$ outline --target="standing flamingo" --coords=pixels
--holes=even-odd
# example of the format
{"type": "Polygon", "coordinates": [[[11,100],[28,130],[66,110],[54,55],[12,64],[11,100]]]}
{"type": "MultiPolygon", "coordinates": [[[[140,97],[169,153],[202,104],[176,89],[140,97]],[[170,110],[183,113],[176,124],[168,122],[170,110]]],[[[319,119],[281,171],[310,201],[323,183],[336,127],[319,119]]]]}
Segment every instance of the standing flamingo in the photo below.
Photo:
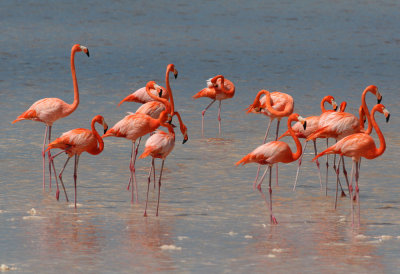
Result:
{"type": "MultiPolygon", "coordinates": [[[[122,137],[132,141],[133,143],[132,148],[135,148],[135,143],[138,138],[156,130],[160,125],[164,126],[168,119],[168,115],[170,114],[170,107],[169,103],[166,99],[157,97],[149,91],[152,89],[161,88],[153,81],[149,81],[146,85],[146,91],[148,92],[149,96],[165,105],[165,109],[160,115],[158,119],[154,119],[148,115],[141,113],[137,113],[125,116],[123,119],[118,122],[102,136],[103,138],[111,136],[118,137],[122,137]]],[[[135,188],[135,196],[137,204],[138,202],[138,192],[136,179],[135,172],[135,165],[136,155],[132,150],[130,162],[130,169],[131,173],[130,180],[131,182],[133,177],[134,186],[132,189],[132,197],[131,201],[133,204],[134,192],[135,188]]]]}
{"type": "MultiPolygon", "coordinates": [[[[351,134],[360,132],[362,129],[360,126],[360,122],[358,118],[352,114],[345,112],[326,112],[321,114],[320,119],[318,125],[318,129],[313,133],[307,137],[306,141],[312,140],[316,138],[333,138],[338,141],[346,136],[351,134]]],[[[361,100],[363,105],[365,104],[364,112],[367,117],[370,115],[368,109],[366,105],[365,100],[366,93],[370,92],[376,96],[378,103],[382,100],[382,96],[379,92],[377,87],[373,85],[370,85],[363,91],[361,100]]],[[[344,172],[347,184],[348,184],[347,172],[344,165],[344,161],[342,158],[343,172],[344,172]]],[[[326,179],[325,191],[327,196],[327,177],[326,179]]],[[[327,143],[328,146],[328,140],[327,143]]],[[[328,169],[328,163],[327,166],[328,169]]]]}
{"type": "MultiPolygon", "coordinates": [[[[358,180],[359,176],[359,162],[361,157],[368,159],[373,159],[378,157],[383,154],[386,148],[386,145],[384,137],[377,123],[376,123],[374,115],[376,111],[384,114],[388,123],[390,116],[389,111],[381,104],[377,104],[372,110],[371,115],[367,115],[368,123],[372,125],[378,135],[381,147],[377,148],[373,139],[368,133],[356,133],[345,137],[340,140],[334,145],[328,148],[316,156],[313,161],[326,154],[338,154],[342,157],[344,156],[351,157],[353,162],[352,164],[351,179],[349,187],[351,208],[352,212],[352,223],[354,226],[353,190],[353,185],[352,187],[354,168],[355,166],[355,173],[356,187],[355,191],[358,208],[358,226],[360,222],[360,213],[359,190],[358,180]]],[[[364,112],[368,114],[368,109],[366,108],[366,104],[364,104],[364,112]]]]}
{"type": "Polygon", "coordinates": [[[272,165],[280,162],[285,163],[289,163],[295,161],[299,158],[302,153],[302,148],[301,144],[299,140],[292,129],[291,124],[292,121],[298,121],[302,123],[306,130],[306,120],[300,116],[296,113],[294,113],[289,116],[287,124],[290,133],[294,140],[297,149],[296,153],[292,153],[292,151],[287,143],[280,141],[272,141],[268,143],[262,145],[258,147],[250,153],[237,162],[236,165],[242,164],[243,165],[253,162],[257,163],[261,165],[268,165],[264,173],[257,186],[257,188],[260,192],[266,201],[265,195],[263,193],[261,189],[261,185],[267,171],[269,170],[269,199],[270,219],[272,224],[277,224],[276,218],[273,216],[272,209],[272,199],[271,176],[272,165]]]}
{"type": "MultiPolygon", "coordinates": [[[[89,58],[89,50],[84,46],[77,44],[72,46],[70,59],[72,76],[74,91],[74,100],[72,104],[69,104],[58,98],[45,98],[37,101],[31,105],[31,107],[20,115],[11,123],[15,123],[24,120],[31,120],[45,123],[46,127],[44,137],[42,153],[43,161],[43,191],[45,188],[45,147],[47,136],[48,134],[48,143],[50,143],[51,137],[51,131],[53,123],[58,119],[66,117],[76,110],[79,104],[79,92],[74,61],[76,52],[79,52],[83,51],[89,58]]],[[[51,160],[51,154],[48,150],[49,168],[49,186],[51,189],[51,164],[55,165],[51,160]]]]}
{"type": "MultiPolygon", "coordinates": [[[[102,125],[104,129],[104,132],[106,132],[108,128],[107,124],[104,119],[101,115],[97,115],[92,119],[91,126],[91,130],[80,128],[74,129],[64,133],[58,138],[49,144],[47,151],[57,148],[64,150],[51,157],[54,158],[60,154],[64,152],[68,154],[68,157],[61,171],[60,170],[59,178],[65,191],[64,185],[62,179],[62,175],[67,164],[72,156],[75,156],[74,174],[75,202],[75,209],[77,204],[77,174],[79,159],[80,155],[84,152],[87,152],[93,155],[97,155],[101,153],[104,148],[104,144],[103,140],[98,133],[95,128],[95,124],[96,122],[102,125]]],[[[57,193],[56,195],[58,200],[59,193],[58,184],[57,185],[57,193]]],[[[67,202],[69,198],[66,196],[67,202]]]]}
{"type": "MultiPolygon", "coordinates": [[[[158,186],[159,186],[158,193],[156,216],[158,216],[159,204],[160,199],[161,179],[165,159],[173,149],[175,144],[175,133],[173,128],[170,124],[166,124],[168,129],[168,133],[158,130],[147,140],[145,145],[145,149],[143,153],[139,158],[144,158],[151,154],[152,158],[152,164],[149,172],[148,179],[148,184],[146,202],[144,216],[147,217],[147,210],[148,196],[150,183],[151,171],[155,170],[154,163],[154,159],[159,157],[162,161],[159,179],[158,186]]],[[[178,117],[180,125],[180,129],[184,137],[183,144],[188,140],[187,132],[187,128],[183,123],[180,114],[177,112],[174,113],[178,117]]]]}
{"type": "MultiPolygon", "coordinates": [[[[307,127],[305,130],[300,122],[295,123],[292,128],[298,138],[303,138],[305,139],[312,133],[317,129],[320,116],[311,116],[305,118],[307,123],[307,127]]],[[[333,96],[327,94],[322,100],[320,105],[322,113],[329,111],[337,111],[337,104],[335,101],[333,96]],[[331,104],[334,110],[326,110],[324,104],[327,103],[331,104]]],[[[301,156],[298,161],[298,166],[295,179],[293,190],[295,190],[302,161],[303,156],[305,152],[308,143],[306,140],[303,146],[303,152],[301,156]]],[[[320,170],[320,165],[318,161],[316,161],[320,183],[322,189],[322,180],[320,170]]],[[[290,136],[290,131],[288,130],[277,139],[279,140],[286,136],[290,136]]],[[[314,145],[314,149],[315,155],[317,155],[316,140],[313,140],[314,145]]]]}
{"type": "Polygon", "coordinates": [[[195,94],[192,98],[196,99],[202,97],[207,97],[212,99],[211,103],[202,111],[202,137],[204,137],[204,117],[205,113],[212,104],[217,100],[219,100],[218,118],[219,124],[219,137],[221,134],[221,106],[222,100],[233,98],[235,91],[235,86],[230,80],[226,79],[222,75],[218,75],[208,80],[207,81],[207,87],[195,94]]]}
{"type": "MultiPolygon", "coordinates": [[[[270,118],[270,119],[264,139],[263,143],[266,142],[269,131],[272,122],[276,117],[278,120],[275,141],[278,137],[280,120],[284,117],[286,117],[292,114],[294,106],[293,98],[289,95],[285,93],[277,92],[270,93],[270,91],[262,90],[257,93],[253,103],[246,109],[248,113],[262,113],[270,118]],[[264,93],[265,97],[260,98],[264,93]]],[[[256,177],[252,187],[255,187],[260,171],[261,166],[259,164],[256,177]]],[[[278,165],[276,165],[276,183],[278,183],[278,165]]]]}

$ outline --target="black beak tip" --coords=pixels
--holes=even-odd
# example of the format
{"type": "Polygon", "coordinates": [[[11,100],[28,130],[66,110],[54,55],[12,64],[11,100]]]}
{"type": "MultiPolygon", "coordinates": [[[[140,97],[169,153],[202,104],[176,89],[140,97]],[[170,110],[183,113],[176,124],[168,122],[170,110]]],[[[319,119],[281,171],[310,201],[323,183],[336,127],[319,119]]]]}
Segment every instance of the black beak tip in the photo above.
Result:
{"type": "Polygon", "coordinates": [[[390,117],[390,113],[386,118],[386,122],[389,122],[390,117]]]}
{"type": "Polygon", "coordinates": [[[307,122],[305,121],[303,125],[304,130],[306,130],[306,128],[307,122]]]}
{"type": "Polygon", "coordinates": [[[377,102],[379,105],[382,100],[382,95],[378,100],[377,98],[377,102]]]}
{"type": "Polygon", "coordinates": [[[183,139],[182,145],[183,144],[184,144],[189,140],[187,139],[183,139]]]}
{"type": "Polygon", "coordinates": [[[89,50],[87,50],[86,54],[89,58],[90,57],[89,50]]]}
{"type": "Polygon", "coordinates": [[[109,128],[105,128],[104,130],[104,134],[106,134],[106,133],[108,129],[109,128]]]}
{"type": "Polygon", "coordinates": [[[176,73],[175,75],[174,73],[174,78],[177,79],[178,75],[178,73],[176,73]]]}
{"type": "Polygon", "coordinates": [[[159,95],[160,99],[162,97],[162,93],[163,91],[164,90],[160,89],[159,95]]]}

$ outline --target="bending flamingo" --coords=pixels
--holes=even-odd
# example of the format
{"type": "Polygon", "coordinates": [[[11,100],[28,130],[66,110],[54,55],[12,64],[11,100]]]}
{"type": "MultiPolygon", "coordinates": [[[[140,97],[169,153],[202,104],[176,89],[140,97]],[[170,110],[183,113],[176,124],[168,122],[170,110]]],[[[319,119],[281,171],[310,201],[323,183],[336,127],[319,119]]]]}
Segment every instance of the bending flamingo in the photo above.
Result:
{"type": "Polygon", "coordinates": [[[222,100],[233,98],[235,91],[235,86],[230,80],[226,79],[222,75],[218,75],[208,80],[207,81],[207,87],[195,94],[192,98],[196,99],[202,97],[207,97],[212,99],[211,103],[202,111],[202,137],[204,137],[204,117],[205,113],[212,104],[217,100],[219,101],[218,117],[219,127],[219,137],[221,134],[221,106],[222,100]]]}
{"type": "MultiPolygon", "coordinates": [[[[154,163],[154,159],[158,158],[162,159],[161,167],[158,185],[159,186],[158,193],[156,216],[158,216],[159,204],[160,199],[161,179],[165,159],[173,149],[175,144],[175,133],[173,128],[170,124],[166,124],[168,129],[168,133],[158,130],[147,140],[145,145],[145,149],[143,153],[139,158],[144,158],[150,155],[152,156],[152,164],[149,172],[148,179],[148,184],[145,209],[144,216],[147,217],[147,210],[148,196],[150,183],[150,179],[152,171],[155,170],[154,163]]],[[[180,125],[180,129],[184,137],[183,144],[188,140],[187,132],[187,128],[183,123],[180,114],[177,112],[174,113],[178,117],[180,125]]]]}
{"type": "MultiPolygon", "coordinates": [[[[47,136],[48,134],[48,143],[50,143],[51,137],[51,131],[53,123],[58,119],[66,117],[76,110],[79,104],[79,92],[75,68],[74,60],[76,52],[84,52],[89,58],[89,50],[84,46],[77,44],[72,46],[70,59],[72,76],[74,91],[74,100],[72,104],[69,104],[58,98],[45,98],[37,101],[31,105],[31,107],[19,116],[11,123],[15,123],[24,120],[31,120],[45,123],[46,127],[44,137],[42,153],[43,161],[43,189],[45,189],[45,147],[47,136]]],[[[51,154],[48,150],[49,168],[49,186],[51,189],[51,165],[54,164],[51,160],[51,154]]]]}
{"type": "MultiPolygon", "coordinates": [[[[360,132],[362,129],[360,126],[360,122],[358,118],[352,114],[345,112],[326,112],[320,115],[320,119],[318,125],[318,129],[313,133],[307,137],[307,141],[317,138],[333,138],[337,140],[337,141],[351,134],[360,132]]],[[[376,96],[378,103],[382,100],[382,96],[379,92],[377,87],[373,85],[370,85],[363,91],[361,100],[363,105],[365,104],[364,112],[367,117],[370,115],[368,109],[366,105],[365,100],[366,93],[370,92],[376,96]]],[[[344,172],[347,184],[348,184],[347,172],[344,165],[344,161],[342,158],[343,172],[344,172]]],[[[327,196],[327,178],[325,187],[327,196]]]]}
{"type": "MultiPolygon", "coordinates": [[[[312,133],[317,129],[320,116],[311,116],[305,118],[307,123],[307,127],[305,130],[300,122],[295,123],[292,128],[298,138],[302,138],[305,139],[312,133]]],[[[322,100],[320,105],[322,113],[329,111],[337,111],[337,104],[335,101],[333,96],[327,94],[322,100]],[[331,104],[334,110],[326,110],[324,104],[327,103],[331,104]]],[[[298,166],[294,185],[293,190],[295,190],[302,161],[303,156],[306,150],[308,142],[306,140],[303,146],[303,152],[301,156],[298,161],[298,166]]],[[[320,183],[322,189],[322,180],[320,170],[320,165],[318,161],[316,161],[320,183]]],[[[290,136],[290,131],[288,130],[277,139],[279,140],[286,136],[290,136]]],[[[314,145],[314,149],[315,155],[317,155],[316,140],[313,140],[314,145]]],[[[343,102],[340,106],[342,107],[343,102]]]]}
{"type": "MultiPolygon", "coordinates": [[[[58,148],[64,150],[51,157],[54,158],[60,154],[64,152],[68,154],[68,157],[61,171],[60,170],[59,178],[65,191],[64,185],[62,179],[62,175],[67,164],[72,156],[75,156],[74,174],[75,202],[75,209],[77,202],[77,175],[79,159],[80,155],[84,152],[88,152],[89,154],[96,155],[100,154],[104,148],[104,144],[103,140],[98,133],[95,128],[95,123],[102,124],[105,133],[108,127],[104,119],[101,115],[97,115],[92,119],[91,126],[91,130],[80,128],[74,129],[64,133],[58,138],[49,144],[47,150],[58,148]]],[[[59,194],[59,189],[57,183],[57,192],[56,196],[58,200],[59,194]]],[[[67,202],[69,198],[66,196],[67,202]]],[[[56,173],[55,168],[54,171],[56,173]]]]}
{"type": "Polygon", "coordinates": [[[263,193],[261,189],[261,185],[267,171],[269,170],[269,199],[270,219],[272,224],[277,224],[276,218],[273,216],[272,209],[272,199],[271,176],[272,165],[280,162],[285,163],[289,163],[294,161],[298,159],[302,153],[302,148],[301,144],[299,140],[292,129],[291,124],[292,121],[298,121],[302,123],[305,129],[306,127],[306,120],[300,116],[296,113],[294,113],[289,116],[287,124],[289,131],[295,142],[297,150],[296,153],[292,153],[292,151],[287,143],[280,141],[272,141],[268,143],[262,145],[258,147],[250,153],[237,162],[236,165],[249,163],[253,162],[257,163],[261,165],[268,165],[262,177],[258,183],[257,188],[260,192],[266,201],[265,195],[263,193]]]}
{"type": "Polygon", "coordinates": [[[165,109],[160,115],[158,119],[154,119],[148,115],[141,113],[137,113],[125,116],[123,119],[118,122],[102,136],[103,138],[111,136],[116,137],[122,137],[132,141],[133,142],[130,163],[130,169],[131,173],[130,180],[131,182],[133,177],[134,186],[132,189],[132,197],[131,201],[133,204],[134,194],[134,188],[136,201],[138,204],[138,194],[136,178],[135,173],[135,165],[136,155],[133,151],[135,144],[136,140],[142,136],[154,131],[161,125],[165,127],[167,122],[170,111],[170,107],[169,103],[166,99],[158,97],[151,93],[150,90],[160,88],[154,81],[149,81],[146,86],[146,90],[153,99],[163,103],[165,105],[165,109]]]}
{"type": "MultiPolygon", "coordinates": [[[[278,92],[271,92],[264,90],[262,90],[257,93],[253,103],[246,109],[248,113],[262,113],[270,118],[270,119],[264,139],[263,143],[266,142],[269,131],[272,122],[276,117],[278,120],[275,141],[278,137],[280,120],[284,117],[286,117],[292,114],[294,105],[293,98],[289,95],[284,93],[278,92]],[[260,98],[264,93],[265,97],[260,98]]],[[[253,184],[253,188],[255,187],[260,171],[261,165],[259,165],[257,170],[257,174],[255,180],[253,184]]],[[[278,183],[278,165],[276,165],[276,183],[278,183]]]]}
{"type": "MultiPolygon", "coordinates": [[[[358,226],[360,222],[360,213],[359,190],[358,180],[359,178],[359,162],[362,157],[369,159],[373,159],[378,157],[384,153],[386,146],[384,137],[377,123],[376,123],[374,115],[376,111],[384,114],[388,123],[390,116],[389,111],[381,104],[377,104],[372,110],[371,115],[367,115],[368,123],[372,125],[378,135],[381,147],[377,148],[373,139],[368,133],[356,133],[345,137],[340,140],[334,145],[328,148],[316,156],[313,160],[326,154],[338,154],[342,157],[344,156],[351,157],[353,162],[352,164],[351,179],[349,187],[351,208],[352,212],[352,222],[354,225],[353,191],[353,187],[352,184],[353,180],[354,166],[355,168],[355,175],[356,187],[355,192],[358,209],[358,226]]],[[[364,103],[364,113],[369,112],[364,103]]]]}

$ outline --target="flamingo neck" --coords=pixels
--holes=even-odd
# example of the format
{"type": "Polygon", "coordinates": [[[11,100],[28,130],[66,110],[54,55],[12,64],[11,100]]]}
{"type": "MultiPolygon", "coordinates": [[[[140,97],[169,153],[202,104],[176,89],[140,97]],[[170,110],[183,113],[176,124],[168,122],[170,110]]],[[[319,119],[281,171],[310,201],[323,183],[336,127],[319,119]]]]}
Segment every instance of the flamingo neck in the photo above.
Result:
{"type": "Polygon", "coordinates": [[[71,62],[71,70],[73,83],[74,93],[74,100],[72,104],[70,106],[69,104],[70,108],[67,112],[67,116],[68,115],[74,111],[75,111],[79,104],[79,91],[78,84],[77,80],[75,67],[74,60],[75,54],[77,50],[76,50],[74,46],[71,51],[70,64],[71,62]]]}
{"type": "Polygon", "coordinates": [[[90,151],[91,154],[96,155],[102,152],[104,148],[104,142],[100,135],[98,133],[96,129],[95,128],[95,124],[96,122],[100,124],[101,124],[101,121],[98,120],[96,116],[92,121],[91,124],[91,126],[92,132],[97,140],[97,141],[99,145],[94,149],[90,151]]]}
{"type": "Polygon", "coordinates": [[[375,148],[375,157],[377,157],[383,154],[386,148],[386,143],[383,135],[377,123],[376,123],[374,115],[376,111],[376,108],[374,107],[371,114],[371,122],[378,136],[380,143],[380,144],[379,148],[375,148]]]}
{"type": "MultiPolygon", "coordinates": [[[[146,86],[146,91],[149,96],[154,100],[163,103],[165,107],[165,111],[164,111],[160,114],[166,113],[165,116],[166,118],[166,114],[171,112],[171,108],[170,104],[167,99],[158,97],[153,94],[150,92],[151,86],[147,85],[146,86]]],[[[161,117],[163,115],[160,115],[160,119],[161,117]]]]}
{"type": "Polygon", "coordinates": [[[294,161],[296,160],[301,156],[302,152],[302,146],[298,138],[293,130],[291,126],[291,124],[293,120],[291,117],[289,117],[288,122],[288,130],[290,134],[294,140],[294,141],[296,145],[296,149],[297,149],[295,153],[292,153],[293,162],[294,161]]]}
{"type": "Polygon", "coordinates": [[[324,105],[325,102],[329,102],[326,97],[324,97],[321,102],[320,105],[322,113],[326,112],[327,110],[324,105]]]}
{"type": "Polygon", "coordinates": [[[183,122],[179,113],[178,112],[174,112],[174,116],[175,114],[178,118],[180,126],[180,130],[183,136],[184,135],[185,135],[186,130],[187,131],[186,127],[183,122]]]}
{"type": "MultiPolygon", "coordinates": [[[[362,105],[361,106],[363,110],[364,114],[367,118],[368,124],[367,133],[369,129],[369,134],[372,130],[371,119],[371,115],[369,111],[368,107],[366,103],[366,94],[369,92],[373,93],[369,88],[368,86],[363,92],[362,95],[361,101],[362,105]]],[[[361,125],[361,121],[360,123],[360,127],[362,130],[361,125]]],[[[360,115],[360,121],[362,117],[360,115]]]]}
{"type": "Polygon", "coordinates": [[[270,92],[266,90],[263,90],[259,92],[261,92],[265,94],[266,98],[265,106],[270,113],[275,116],[279,117],[283,117],[288,116],[291,114],[292,110],[290,104],[286,104],[284,110],[282,111],[278,111],[273,108],[271,104],[272,100],[270,94],[270,92]]]}
{"type": "Polygon", "coordinates": [[[173,72],[168,65],[165,78],[166,83],[167,93],[168,93],[171,106],[171,115],[173,115],[174,111],[174,102],[172,92],[170,85],[169,76],[170,72],[173,72]]]}

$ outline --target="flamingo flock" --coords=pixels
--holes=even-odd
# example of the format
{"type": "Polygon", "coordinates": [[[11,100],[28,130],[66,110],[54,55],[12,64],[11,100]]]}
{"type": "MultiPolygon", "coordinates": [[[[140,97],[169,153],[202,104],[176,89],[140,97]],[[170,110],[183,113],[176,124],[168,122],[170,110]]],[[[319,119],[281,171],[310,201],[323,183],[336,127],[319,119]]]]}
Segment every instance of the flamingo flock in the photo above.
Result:
{"type": "MultiPolygon", "coordinates": [[[[342,167],[350,200],[352,225],[357,215],[357,224],[360,225],[360,215],[359,178],[361,158],[374,159],[382,155],[386,147],[385,139],[375,119],[376,112],[382,113],[389,122],[390,112],[381,104],[382,96],[375,85],[366,86],[362,94],[358,116],[344,111],[348,103],[342,102],[339,109],[334,97],[328,94],[321,101],[321,114],[304,118],[294,111],[294,100],[291,95],[280,92],[270,92],[264,89],[260,90],[250,106],[246,108],[247,113],[256,113],[263,114],[269,118],[268,126],[262,143],[252,151],[236,162],[236,166],[251,163],[259,164],[253,187],[259,191],[269,208],[270,221],[272,225],[279,224],[272,210],[272,166],[276,165],[276,181],[278,185],[278,163],[289,163],[299,160],[293,189],[295,190],[304,153],[309,141],[313,141],[316,166],[318,170],[319,183],[322,190],[322,178],[318,158],[326,156],[325,192],[327,195],[328,171],[328,154],[335,154],[333,166],[336,176],[336,187],[335,208],[336,208],[339,185],[343,196],[347,196],[339,178],[340,166],[342,167]],[[370,113],[366,101],[366,96],[369,92],[377,98],[377,103],[370,113]],[[277,126],[274,140],[266,143],[273,119],[277,119],[277,126]],[[326,139],[327,148],[318,154],[316,143],[316,139],[326,139]],[[344,156],[352,158],[352,168],[349,181],[346,170],[344,156]],[[262,190],[261,184],[269,172],[268,199],[262,190]],[[287,116],[287,129],[278,139],[280,122],[287,116]],[[296,148],[295,153],[283,139],[289,135],[294,141],[296,148]],[[378,148],[370,134],[374,128],[380,143],[378,148]],[[260,165],[266,165],[266,169],[259,180],[260,165]],[[336,143],[329,147],[328,138],[333,138],[336,143]],[[325,103],[332,105],[332,109],[325,109],[325,103]],[[364,128],[365,120],[368,120],[368,128],[364,128]],[[300,143],[299,138],[305,139],[304,144],[300,143]],[[336,166],[336,154],[340,158],[336,166]],[[355,189],[353,185],[353,177],[355,181],[355,189]]],[[[174,116],[177,117],[184,144],[188,139],[188,131],[180,113],[176,111],[169,79],[171,72],[177,80],[178,72],[173,63],[167,66],[165,78],[166,89],[154,81],[148,81],[146,85],[121,100],[118,106],[126,102],[134,102],[142,104],[135,113],[129,113],[109,129],[103,115],[96,115],[91,122],[91,129],[77,128],[64,133],[51,142],[51,130],[54,122],[71,114],[76,110],[79,104],[79,91],[75,68],[75,52],[82,52],[89,56],[89,50],[84,46],[76,44],[72,47],[70,60],[74,92],[74,102],[69,104],[57,98],[45,98],[37,101],[24,112],[15,119],[12,124],[26,119],[46,123],[42,149],[43,169],[43,189],[45,189],[46,165],[46,151],[48,156],[49,186],[51,190],[51,180],[53,172],[57,187],[55,199],[59,200],[60,193],[58,181],[60,181],[67,203],[69,200],[62,176],[70,159],[74,156],[74,187],[75,193],[74,206],[77,207],[77,190],[78,168],[80,156],[84,151],[95,156],[104,150],[104,138],[109,137],[124,138],[132,142],[130,161],[129,166],[130,176],[127,189],[131,189],[131,203],[139,203],[138,190],[135,168],[141,138],[149,134],[144,150],[139,159],[152,156],[151,164],[147,178],[147,191],[144,214],[147,217],[149,191],[152,177],[156,187],[155,172],[155,159],[161,159],[161,166],[159,174],[156,216],[160,215],[159,211],[162,176],[165,161],[175,146],[175,126],[172,122],[174,116]],[[64,153],[68,156],[57,177],[54,159],[64,153]],[[96,122],[103,127],[104,133],[101,137],[95,127],[96,122]],[[58,153],[51,155],[52,149],[61,149],[58,153]],[[167,128],[164,132],[161,127],[167,128]]],[[[205,113],[215,101],[219,100],[218,115],[218,133],[221,137],[221,108],[222,100],[231,99],[235,94],[235,84],[221,75],[217,75],[207,80],[207,86],[192,96],[194,100],[205,96],[212,100],[202,112],[201,133],[204,138],[204,119],[205,113]]]]}

